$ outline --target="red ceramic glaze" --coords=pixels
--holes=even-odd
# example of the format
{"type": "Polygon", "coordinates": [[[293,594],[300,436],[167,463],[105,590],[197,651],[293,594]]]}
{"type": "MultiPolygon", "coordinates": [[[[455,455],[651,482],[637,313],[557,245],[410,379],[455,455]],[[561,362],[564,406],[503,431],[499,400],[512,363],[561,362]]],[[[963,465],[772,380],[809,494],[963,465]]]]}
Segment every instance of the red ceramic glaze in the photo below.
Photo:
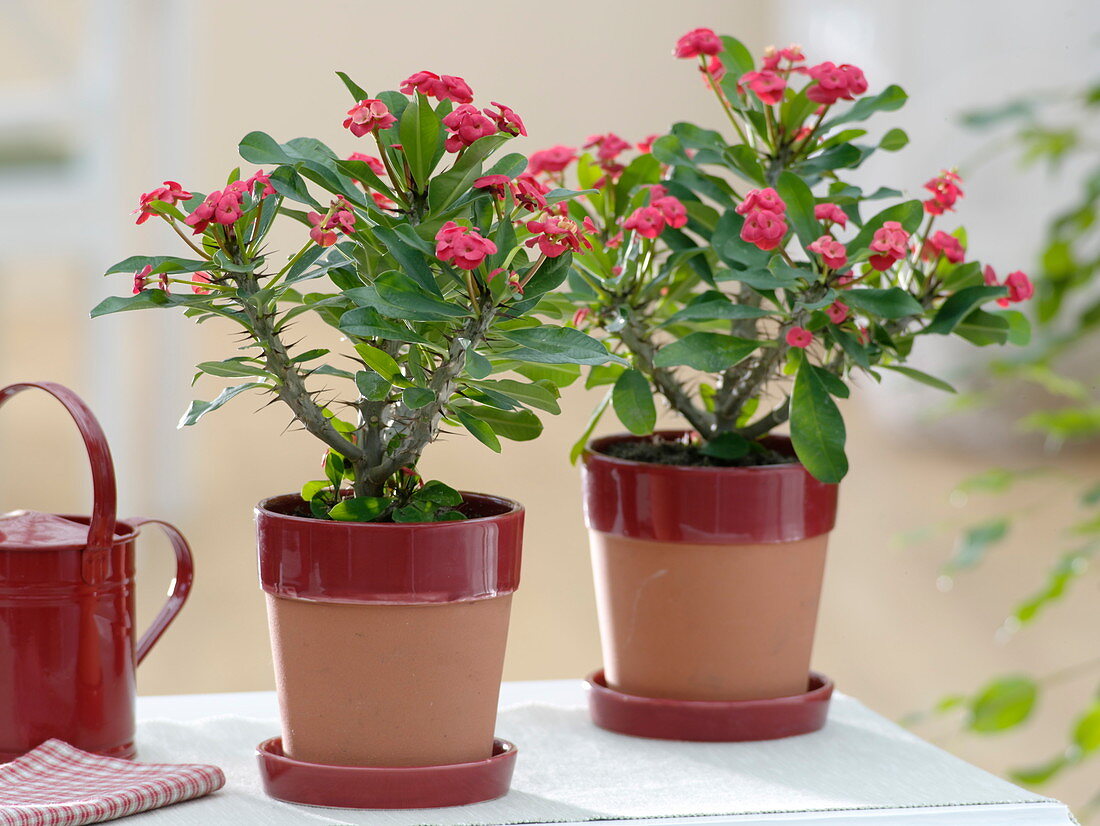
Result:
{"type": "Polygon", "coordinates": [[[256,510],[260,580],[264,591],[281,597],[328,602],[395,604],[442,603],[482,599],[512,593],[519,583],[524,508],[516,502],[481,494],[464,493],[466,520],[429,523],[346,523],[292,515],[303,501],[296,493],[263,500],[256,510]]]}
{"type": "Polygon", "coordinates": [[[116,492],[113,465],[103,432],[89,409],[73,392],[53,383],[24,383],[0,389],[0,405],[22,390],[37,388],[50,393],[64,405],[78,425],[91,459],[95,500],[92,516],[63,516],[22,511],[0,518],[0,760],[11,760],[53,737],[85,750],[118,757],[133,757],[135,669],[182,607],[192,584],[193,566],[187,542],[173,526],[152,519],[115,520],[116,492]],[[177,573],[166,605],[135,646],[134,591],[134,544],[141,526],[154,523],[167,532],[177,558],[177,573]]]}
{"type": "MultiPolygon", "coordinates": [[[[615,458],[601,452],[614,442],[641,441],[650,437],[618,435],[593,440],[583,455],[585,521],[591,530],[638,539],[703,544],[733,544],[790,542],[828,533],[835,523],[838,485],[818,482],[800,463],[746,467],[697,467],[662,465],[615,458]]],[[[788,438],[769,437],[764,443],[782,453],[794,455],[788,438]]],[[[663,431],[656,434],[667,439],[683,438],[685,431],[663,431]]]]}
{"type": "Polygon", "coordinates": [[[811,672],[806,694],[785,697],[742,701],[688,701],[639,697],[608,688],[602,669],[588,677],[589,708],[592,719],[601,728],[627,735],[669,740],[718,742],[771,740],[818,731],[825,725],[834,685],[826,676],[811,672]]]}
{"type": "Polygon", "coordinates": [[[508,741],[495,739],[492,758],[461,764],[398,768],[334,766],[300,762],[283,755],[281,738],[276,737],[263,742],[256,750],[265,792],[270,796],[287,802],[328,807],[370,809],[413,809],[465,805],[499,798],[508,792],[518,749],[508,741]]]}

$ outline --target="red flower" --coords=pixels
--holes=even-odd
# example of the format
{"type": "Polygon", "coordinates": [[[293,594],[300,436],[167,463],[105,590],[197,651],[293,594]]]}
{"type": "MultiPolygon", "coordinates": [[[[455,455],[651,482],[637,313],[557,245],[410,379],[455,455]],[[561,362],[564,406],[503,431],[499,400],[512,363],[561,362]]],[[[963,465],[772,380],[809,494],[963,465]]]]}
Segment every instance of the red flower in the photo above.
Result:
{"type": "Polygon", "coordinates": [[[350,155],[347,160],[352,161],[360,161],[366,163],[375,174],[380,176],[386,172],[385,166],[381,159],[365,153],[355,152],[350,155]]]}
{"type": "Polygon", "coordinates": [[[495,107],[500,111],[495,113],[489,109],[483,109],[484,114],[494,121],[499,131],[512,136],[527,136],[527,132],[521,118],[509,107],[497,102],[491,102],[491,106],[495,107]]]}
{"type": "Polygon", "coordinates": [[[344,201],[340,201],[339,206],[327,220],[323,220],[321,215],[315,212],[308,213],[307,217],[311,224],[310,237],[318,244],[323,247],[334,245],[337,239],[336,230],[339,230],[348,235],[354,228],[356,220],[355,214],[344,201]]]}
{"type": "Polygon", "coordinates": [[[544,196],[549,192],[549,188],[545,186],[530,172],[525,172],[517,177],[512,186],[514,198],[518,204],[532,213],[544,208],[548,205],[544,196]]]}
{"type": "Polygon", "coordinates": [[[467,104],[473,101],[473,93],[466,81],[458,77],[445,75],[441,76],[429,71],[421,71],[415,73],[401,83],[400,90],[403,94],[411,94],[415,91],[427,97],[434,97],[440,100],[451,100],[460,104],[467,104]]]}
{"type": "Polygon", "coordinates": [[[379,192],[372,191],[370,194],[375,203],[380,209],[389,210],[396,209],[398,205],[396,202],[379,192]]]}
{"type": "Polygon", "coordinates": [[[787,60],[791,65],[792,69],[796,63],[804,62],[805,58],[800,45],[796,44],[792,44],[786,48],[778,50],[773,46],[766,47],[762,63],[763,68],[769,70],[776,70],[782,60],[787,60]]]}
{"type": "Polygon", "coordinates": [[[842,227],[845,227],[848,219],[846,214],[838,205],[831,203],[821,203],[814,206],[814,215],[817,220],[835,223],[842,227]]]}
{"type": "Polygon", "coordinates": [[[687,210],[683,203],[675,197],[666,195],[655,199],[651,203],[651,207],[658,209],[670,228],[679,229],[686,225],[688,218],[687,210]]]}
{"type": "Polygon", "coordinates": [[[867,90],[867,84],[863,71],[849,64],[838,66],[829,61],[808,68],[807,73],[814,82],[806,90],[807,99],[820,103],[830,105],[841,99],[850,100],[867,90]]]}
{"type": "Polygon", "coordinates": [[[357,103],[347,112],[348,116],[343,122],[343,126],[348,129],[357,137],[380,130],[387,129],[397,121],[384,102],[379,99],[366,99],[357,103]]]}
{"type": "Polygon", "coordinates": [[[761,210],[781,214],[785,212],[786,204],[780,197],[775,189],[769,187],[762,189],[749,191],[741,203],[735,208],[738,214],[744,215],[756,210],[761,210]]]}
{"type": "Polygon", "coordinates": [[[849,312],[849,307],[837,299],[826,309],[826,313],[832,322],[837,325],[841,324],[848,318],[849,312]]]}
{"type": "Polygon", "coordinates": [[[622,152],[630,148],[630,144],[619,136],[613,133],[608,133],[603,135],[594,135],[587,138],[584,148],[597,148],[597,158],[601,165],[611,164],[622,152]]]}
{"type": "Polygon", "coordinates": [[[808,251],[820,254],[826,266],[832,269],[839,269],[847,263],[847,256],[845,246],[828,235],[823,235],[807,247],[808,251]]]}
{"type": "Polygon", "coordinates": [[[769,251],[779,246],[788,229],[787,225],[782,214],[763,209],[757,209],[747,215],[740,234],[741,239],[756,246],[762,250],[769,251]]]}
{"type": "Polygon", "coordinates": [[[191,280],[198,283],[192,285],[192,290],[195,294],[202,295],[210,294],[213,290],[198,285],[205,283],[208,284],[213,282],[209,274],[205,272],[196,272],[191,275],[191,280]]]}
{"type": "Polygon", "coordinates": [[[773,105],[782,101],[786,83],[785,79],[772,71],[766,69],[762,71],[754,71],[744,74],[739,81],[739,86],[747,86],[764,104],[773,105]]]}
{"type": "Polygon", "coordinates": [[[261,199],[276,193],[276,191],[270,183],[269,176],[261,169],[256,172],[253,176],[245,181],[245,186],[254,191],[256,184],[262,184],[263,188],[259,195],[261,199]]]}
{"type": "Polygon", "coordinates": [[[605,246],[611,249],[616,249],[620,247],[623,240],[623,233],[621,230],[606,241],[605,246]]]}
{"type": "Polygon", "coordinates": [[[875,270],[883,271],[889,268],[898,260],[904,258],[907,252],[906,246],[909,235],[902,227],[900,223],[895,221],[887,221],[874,233],[872,241],[869,247],[872,253],[869,260],[871,265],[875,270]]]}
{"type": "Polygon", "coordinates": [[[457,152],[472,144],[482,137],[495,133],[498,129],[493,122],[483,115],[480,110],[469,104],[463,104],[442,119],[442,123],[451,131],[444,146],[447,152],[457,152]]]}
{"type": "Polygon", "coordinates": [[[538,245],[541,253],[549,258],[555,258],[567,251],[579,252],[582,245],[591,249],[591,244],[583,232],[594,232],[596,227],[586,218],[583,228],[573,219],[548,214],[542,221],[532,220],[526,223],[527,229],[536,235],[526,241],[526,246],[531,247],[538,245]]]}
{"type": "Polygon", "coordinates": [[[493,195],[500,200],[504,200],[511,179],[510,175],[496,174],[481,177],[475,180],[473,184],[474,188],[491,190],[493,195]]]}
{"type": "Polygon", "coordinates": [[[575,312],[572,321],[574,327],[579,327],[585,320],[591,311],[590,308],[582,307],[575,312]]]}
{"type": "Polygon", "coordinates": [[[813,334],[801,326],[791,327],[786,334],[785,338],[786,342],[789,346],[801,349],[807,348],[813,342],[813,334]]]}
{"type": "Polygon", "coordinates": [[[927,261],[933,261],[941,255],[945,256],[949,262],[957,264],[962,262],[965,257],[965,250],[958,239],[942,231],[938,231],[927,239],[921,251],[921,257],[927,261]]]}
{"type": "Polygon", "coordinates": [[[924,202],[925,211],[929,214],[940,215],[947,211],[952,211],[956,202],[964,193],[958,185],[961,181],[960,176],[953,171],[943,170],[939,176],[925,183],[924,188],[932,192],[932,198],[924,202]]]}
{"type": "Polygon", "coordinates": [[[545,172],[559,172],[564,170],[577,158],[576,151],[572,148],[561,145],[557,145],[548,149],[533,153],[529,159],[528,172],[535,175],[545,172]]]}
{"type": "Polygon", "coordinates": [[[312,226],[309,235],[319,246],[326,247],[336,244],[337,236],[336,232],[328,229],[322,225],[322,216],[316,212],[310,212],[306,215],[312,226]]]}
{"type": "Polygon", "coordinates": [[[659,138],[660,134],[652,134],[645,137],[635,145],[637,150],[642,153],[650,153],[652,150],[652,143],[659,138]]]}
{"type": "Polygon", "coordinates": [[[436,256],[442,261],[453,261],[454,265],[466,271],[475,269],[489,256],[499,251],[495,243],[466,227],[457,225],[454,221],[447,221],[436,235],[436,256]]]}
{"type": "Polygon", "coordinates": [[[237,181],[237,185],[229,185],[225,190],[212,192],[206,198],[185,220],[186,224],[194,228],[194,235],[203,232],[212,221],[221,225],[231,225],[241,217],[242,183],[237,181]]]}
{"type": "Polygon", "coordinates": [[[716,55],[722,51],[724,45],[712,29],[706,28],[697,28],[684,35],[678,40],[673,54],[679,58],[692,58],[701,55],[716,55]]]}
{"type": "Polygon", "coordinates": [[[144,291],[147,284],[147,280],[151,277],[152,265],[147,265],[143,268],[134,274],[133,285],[133,294],[136,295],[144,291]]]}
{"type": "MultiPolygon", "coordinates": [[[[1034,293],[1034,287],[1027,275],[1020,271],[1015,271],[1007,276],[1003,285],[1009,289],[1009,296],[1000,298],[997,301],[1000,306],[1007,307],[1012,303],[1022,302],[1032,297],[1034,293]]],[[[992,266],[987,265],[984,269],[984,281],[987,286],[1001,286],[992,266]]]]}
{"type": "Polygon", "coordinates": [[[189,200],[192,196],[192,192],[184,191],[179,183],[172,181],[164,181],[162,186],[155,189],[150,192],[141,194],[139,201],[139,207],[133,212],[140,213],[136,223],[140,225],[153,216],[159,214],[149,206],[154,201],[162,202],[169,205],[173,205],[178,202],[189,200]]]}
{"type": "Polygon", "coordinates": [[[623,223],[623,228],[627,230],[633,230],[643,237],[652,239],[658,237],[666,226],[666,218],[660,209],[654,205],[637,208],[623,223]]]}

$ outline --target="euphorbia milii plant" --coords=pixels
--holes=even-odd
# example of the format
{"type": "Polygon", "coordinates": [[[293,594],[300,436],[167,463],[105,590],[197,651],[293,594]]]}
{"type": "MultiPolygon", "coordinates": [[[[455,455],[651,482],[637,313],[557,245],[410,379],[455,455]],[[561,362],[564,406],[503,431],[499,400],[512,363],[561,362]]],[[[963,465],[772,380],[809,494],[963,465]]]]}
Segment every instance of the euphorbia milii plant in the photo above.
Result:
{"type": "Polygon", "coordinates": [[[788,422],[796,456],[819,480],[838,482],[847,472],[844,423],[834,398],[848,396],[848,379],[860,373],[878,380],[884,368],[949,391],[946,382],[904,365],[918,336],[955,335],[977,345],[1025,341],[1029,333],[1024,315],[1008,307],[1031,296],[1031,287],[1025,274],[1015,271],[1002,282],[990,268],[968,258],[966,233],[948,221],[963,193],[958,173],[945,170],[926,183],[921,198],[907,198],[896,188],[865,189],[844,179],[880,151],[899,151],[909,138],[895,127],[872,139],[860,124],[879,112],[898,110],[906,101],[904,90],[892,85],[873,94],[862,70],[849,64],[809,63],[799,46],[768,50],[758,64],[739,41],[701,28],[681,37],[673,53],[694,63],[716,101],[722,131],[680,122],[665,136],[640,142],[637,156],[626,162],[629,143],[614,135],[593,136],[579,152],[563,146],[532,155],[535,183],[561,185],[573,159],[581,187],[595,191],[563,206],[575,220],[595,222],[594,252],[576,260],[569,283],[575,326],[597,333],[631,364],[594,366],[587,384],[612,386],[598,412],[610,404],[630,432],[652,433],[658,415],[652,396],[659,393],[696,431],[694,461],[715,464],[750,464],[779,459],[760,443],[763,436],[788,422]]]}
{"type": "Polygon", "coordinates": [[[522,177],[528,162],[521,154],[506,154],[487,167],[493,154],[514,137],[527,134],[521,118],[505,104],[477,108],[470,87],[460,78],[421,71],[406,79],[400,90],[370,95],[341,73],[354,102],[342,124],[363,147],[345,159],[313,137],[281,143],[258,131],[240,142],[240,156],[267,169],[244,178],[236,169],[222,189],[203,195],[170,181],[140,197],[138,223],[160,218],[178,235],[186,255],[131,257],[110,268],[109,273],[132,273],[134,296],[107,298],[92,315],[147,308],[179,308],[198,322],[218,318],[242,334],[242,355],[197,365],[200,373],[242,380],[209,402],[194,402],[180,423],[188,426],[242,393],[285,402],[300,425],[326,445],[325,478],[303,486],[303,506],[316,517],[353,521],[434,521],[460,518],[461,495],[440,481],[424,482],[416,469],[423,450],[446,428],[467,430],[492,450],[500,451],[500,438],[531,439],[542,430],[535,410],[558,413],[559,387],[577,377],[580,365],[614,361],[602,343],[571,327],[539,322],[534,315],[546,294],[564,282],[574,253],[586,251],[586,227],[552,211],[574,193],[533,186],[522,177]],[[343,351],[304,346],[294,320],[311,312],[338,331],[343,351]],[[279,217],[298,221],[299,249],[281,257],[268,236],[279,217]]]}

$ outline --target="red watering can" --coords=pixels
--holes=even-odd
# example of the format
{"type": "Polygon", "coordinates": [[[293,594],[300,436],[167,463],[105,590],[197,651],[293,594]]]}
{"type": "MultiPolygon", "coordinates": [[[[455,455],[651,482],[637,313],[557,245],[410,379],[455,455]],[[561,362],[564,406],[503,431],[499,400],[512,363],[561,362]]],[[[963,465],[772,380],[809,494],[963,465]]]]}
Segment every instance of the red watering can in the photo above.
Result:
{"type": "Polygon", "coordinates": [[[54,396],[70,412],[83,438],[92,467],[94,502],[92,516],[64,516],[23,510],[0,516],[0,761],[11,760],[53,737],[85,750],[118,757],[134,757],[135,669],[181,609],[193,582],[193,563],[188,543],[175,527],[159,520],[140,518],[117,521],[114,467],[104,433],[88,407],[71,391],[54,383],[20,383],[0,389],[0,406],[22,390],[37,388],[54,396]],[[141,525],[156,524],[168,534],[177,559],[177,572],[166,603],[148,630],[135,642],[134,585],[134,547],[141,525]]]}

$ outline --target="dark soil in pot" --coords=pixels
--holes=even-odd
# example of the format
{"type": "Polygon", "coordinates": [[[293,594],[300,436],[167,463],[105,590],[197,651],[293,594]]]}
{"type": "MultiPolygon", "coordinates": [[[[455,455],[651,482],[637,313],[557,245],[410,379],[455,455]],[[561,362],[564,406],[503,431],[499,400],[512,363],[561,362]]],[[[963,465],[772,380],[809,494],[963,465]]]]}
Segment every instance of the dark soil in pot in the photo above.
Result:
{"type": "Polygon", "coordinates": [[[797,459],[758,442],[746,455],[736,459],[723,459],[705,454],[702,450],[704,443],[688,442],[681,439],[667,439],[657,435],[642,439],[616,442],[606,446],[601,452],[613,457],[625,460],[665,465],[704,467],[752,467],[795,463],[797,459]]]}

